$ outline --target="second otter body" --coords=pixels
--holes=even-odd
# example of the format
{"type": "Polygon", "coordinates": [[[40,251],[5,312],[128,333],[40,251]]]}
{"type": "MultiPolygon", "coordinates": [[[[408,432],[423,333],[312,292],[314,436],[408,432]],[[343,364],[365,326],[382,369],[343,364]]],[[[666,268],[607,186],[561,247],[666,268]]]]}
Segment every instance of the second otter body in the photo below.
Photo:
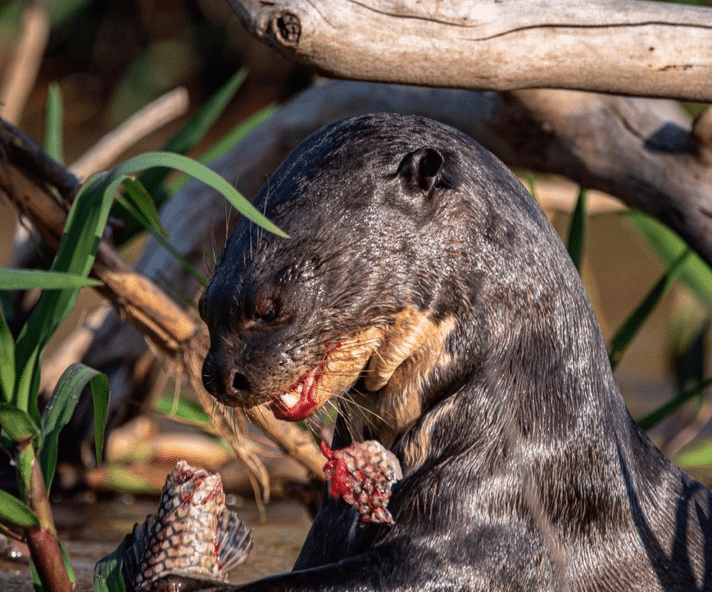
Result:
{"type": "Polygon", "coordinates": [[[207,389],[226,405],[251,406],[267,402],[279,418],[301,421],[329,402],[338,406],[340,413],[332,449],[363,440],[378,440],[398,457],[404,476],[393,488],[389,506],[394,525],[360,525],[355,509],[327,495],[293,572],[250,583],[243,590],[521,590],[640,591],[712,590],[712,494],[665,458],[631,420],[612,375],[603,340],[579,277],[556,233],[530,195],[497,159],[462,133],[423,118],[381,114],[341,121],[314,134],[292,153],[258,195],[255,205],[292,237],[284,240],[239,221],[201,301],[201,312],[210,330],[211,346],[203,371],[207,389]]]}

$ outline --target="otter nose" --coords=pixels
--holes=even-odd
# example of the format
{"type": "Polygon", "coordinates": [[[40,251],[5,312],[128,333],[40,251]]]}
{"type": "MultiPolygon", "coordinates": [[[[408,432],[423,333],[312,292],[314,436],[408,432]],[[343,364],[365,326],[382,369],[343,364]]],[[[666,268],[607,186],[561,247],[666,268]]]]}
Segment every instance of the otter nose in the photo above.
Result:
{"type": "Polygon", "coordinates": [[[212,351],[207,354],[203,364],[202,377],[203,384],[207,391],[221,403],[230,406],[240,405],[244,399],[245,395],[251,388],[247,377],[231,364],[227,364],[217,355],[212,351]]]}

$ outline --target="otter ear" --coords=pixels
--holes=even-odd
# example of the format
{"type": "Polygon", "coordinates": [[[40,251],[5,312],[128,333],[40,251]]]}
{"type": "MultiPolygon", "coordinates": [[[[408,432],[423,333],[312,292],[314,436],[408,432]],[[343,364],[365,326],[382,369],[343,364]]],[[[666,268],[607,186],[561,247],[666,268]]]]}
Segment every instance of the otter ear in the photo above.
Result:
{"type": "Polygon", "coordinates": [[[398,174],[411,188],[418,188],[429,194],[433,187],[442,181],[442,171],[444,163],[444,157],[439,151],[433,148],[428,147],[418,149],[406,155],[401,162],[398,169],[398,174]]]}

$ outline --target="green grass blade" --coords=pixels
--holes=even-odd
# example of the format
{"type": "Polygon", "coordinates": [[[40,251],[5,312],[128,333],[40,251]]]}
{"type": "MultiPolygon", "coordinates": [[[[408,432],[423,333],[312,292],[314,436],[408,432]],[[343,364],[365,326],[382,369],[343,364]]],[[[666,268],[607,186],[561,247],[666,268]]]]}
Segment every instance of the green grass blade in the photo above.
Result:
{"type": "MultiPolygon", "coordinates": [[[[247,69],[242,68],[229,79],[191,118],[166,144],[162,151],[184,154],[193,149],[218,118],[237,91],[242,86],[247,75],[247,69]]],[[[139,179],[145,188],[152,194],[163,181],[170,170],[169,168],[156,168],[143,172],[139,179]]]]}
{"type": "Polygon", "coordinates": [[[0,268],[0,290],[23,290],[38,289],[45,290],[71,288],[79,288],[85,286],[89,286],[102,285],[101,281],[94,279],[62,272],[58,272],[39,270],[28,270],[8,268],[0,268]]]}
{"type": "Polygon", "coordinates": [[[29,507],[20,500],[3,490],[0,490],[0,518],[18,526],[25,527],[39,526],[39,520],[29,507]]]}
{"type": "MultiPolygon", "coordinates": [[[[276,105],[271,104],[258,111],[247,119],[237,125],[211,147],[199,156],[198,161],[206,164],[220,157],[246,135],[256,127],[271,117],[277,108],[276,105]]],[[[180,175],[167,189],[167,195],[174,195],[191,177],[187,175],[180,175]]]]}
{"type": "MultiPolygon", "coordinates": [[[[243,83],[247,74],[247,69],[241,69],[228,80],[191,118],[164,146],[163,151],[181,154],[185,154],[196,146],[215,122],[243,83]]],[[[163,184],[172,167],[154,167],[141,173],[138,179],[155,201],[156,207],[160,209],[162,205],[171,195],[162,184],[163,184]]],[[[124,221],[126,225],[120,240],[121,244],[125,243],[143,229],[141,225],[131,218],[127,218],[125,210],[120,203],[115,205],[112,211],[112,215],[124,221]]]]}
{"type": "Polygon", "coordinates": [[[40,417],[37,402],[37,393],[34,386],[38,384],[39,378],[39,366],[38,359],[42,349],[38,347],[31,351],[29,356],[22,365],[18,361],[18,353],[22,353],[21,343],[16,346],[16,355],[15,359],[17,383],[11,402],[19,408],[25,411],[29,411],[33,419],[38,423],[40,417]]]}
{"type": "Polygon", "coordinates": [[[94,571],[94,592],[126,592],[122,574],[122,564],[124,555],[127,549],[131,547],[132,536],[128,534],[114,551],[102,558],[95,564],[94,571]]]}
{"type": "Polygon", "coordinates": [[[0,403],[0,427],[7,437],[15,443],[25,442],[33,438],[38,435],[40,431],[36,424],[27,412],[9,403],[0,403]]]}
{"type": "Polygon", "coordinates": [[[536,183],[535,176],[533,172],[527,169],[523,176],[525,182],[530,192],[534,198],[537,203],[540,203],[536,188],[536,183]]]}
{"type": "Polygon", "coordinates": [[[44,436],[44,440],[40,450],[39,457],[46,485],[49,491],[55,473],[59,435],[62,429],[70,420],[82,391],[88,383],[91,387],[94,403],[95,436],[97,449],[97,459],[101,460],[101,452],[109,399],[109,387],[108,376],[80,363],[76,363],[68,367],[61,376],[53,393],[42,419],[42,432],[44,436]]]}
{"type": "Polygon", "coordinates": [[[678,409],[688,401],[701,393],[706,388],[712,385],[712,377],[701,382],[693,388],[684,392],[641,419],[637,422],[640,428],[647,431],[678,409]]]}
{"type": "MultiPolygon", "coordinates": [[[[625,213],[625,217],[637,231],[643,235],[661,259],[669,265],[673,263],[687,247],[686,243],[671,230],[656,220],[640,212],[632,210],[625,213]]],[[[712,270],[696,253],[692,253],[680,272],[679,278],[699,297],[706,303],[712,303],[712,270]]]]}
{"type": "Polygon", "coordinates": [[[678,275],[685,261],[690,253],[689,248],[674,262],[653,287],[643,300],[627,318],[612,338],[609,353],[609,359],[613,370],[617,366],[629,345],[645,321],[655,308],[678,275]]]}
{"type": "Polygon", "coordinates": [[[48,90],[45,118],[45,150],[57,163],[64,164],[63,134],[63,110],[62,99],[58,83],[53,82],[49,85],[48,90]]]}
{"type": "Polygon", "coordinates": [[[277,109],[277,105],[273,104],[269,104],[235,126],[226,134],[199,156],[199,161],[207,164],[222,155],[255,128],[265,122],[274,114],[277,109]]]}
{"type": "MultiPolygon", "coordinates": [[[[108,215],[113,196],[121,180],[102,174],[91,177],[80,190],[70,211],[60,245],[51,270],[81,276],[87,276],[93,264],[108,215]]],[[[44,291],[18,338],[16,350],[16,369],[20,377],[14,403],[22,409],[30,410],[35,420],[40,420],[36,408],[37,390],[39,383],[39,360],[46,344],[74,305],[79,291],[78,287],[44,291]]]]}
{"type": "Polygon", "coordinates": [[[179,251],[172,246],[156,228],[156,227],[143,217],[142,213],[137,210],[132,204],[128,202],[121,196],[117,196],[117,202],[121,204],[129,215],[131,215],[137,221],[175,258],[179,261],[186,271],[192,275],[201,286],[205,287],[207,284],[207,279],[201,274],[195,268],[179,251]]]}
{"type": "Polygon", "coordinates": [[[11,401],[14,393],[16,372],[15,369],[15,343],[1,307],[0,308],[0,388],[2,391],[2,400],[7,403],[11,401]]]}
{"type": "Polygon", "coordinates": [[[586,210],[587,194],[587,190],[580,188],[578,195],[577,202],[573,214],[570,226],[567,245],[567,249],[576,269],[580,271],[585,241],[585,237],[587,222],[586,210]]]}
{"type": "Polygon", "coordinates": [[[288,236],[254,208],[251,203],[223,178],[203,164],[182,155],[164,152],[153,152],[139,155],[128,160],[114,170],[111,175],[128,175],[144,169],[157,166],[162,167],[170,167],[191,175],[221,193],[241,214],[265,229],[279,236],[286,238],[288,236]]]}
{"type": "Polygon", "coordinates": [[[110,384],[107,375],[98,372],[90,379],[90,387],[92,395],[94,422],[95,453],[98,465],[101,463],[103,456],[103,449],[110,397],[110,384]]]}
{"type": "Polygon", "coordinates": [[[708,438],[692,449],[681,453],[675,456],[674,460],[676,464],[684,469],[697,469],[695,468],[705,469],[712,465],[712,438],[708,438]]]}
{"type": "MultiPolygon", "coordinates": [[[[157,208],[150,194],[138,179],[125,178],[122,184],[125,192],[131,200],[134,207],[142,216],[136,216],[134,211],[134,218],[142,224],[148,223],[160,232],[164,236],[168,236],[168,233],[162,224],[157,208]]],[[[126,204],[122,204],[126,207],[126,204]]]]}
{"type": "Polygon", "coordinates": [[[163,396],[157,400],[154,406],[155,410],[166,415],[191,423],[202,426],[212,426],[210,418],[199,404],[192,401],[181,398],[177,399],[171,396],[163,396]]]}

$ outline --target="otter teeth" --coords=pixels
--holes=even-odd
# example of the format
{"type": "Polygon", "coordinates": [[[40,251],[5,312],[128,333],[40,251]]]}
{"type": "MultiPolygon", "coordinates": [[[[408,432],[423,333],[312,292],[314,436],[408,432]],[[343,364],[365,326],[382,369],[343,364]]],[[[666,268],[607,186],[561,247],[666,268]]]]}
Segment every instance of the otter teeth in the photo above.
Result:
{"type": "Polygon", "coordinates": [[[280,396],[280,401],[288,408],[293,408],[299,401],[299,397],[295,394],[291,393],[287,393],[280,396]]]}

